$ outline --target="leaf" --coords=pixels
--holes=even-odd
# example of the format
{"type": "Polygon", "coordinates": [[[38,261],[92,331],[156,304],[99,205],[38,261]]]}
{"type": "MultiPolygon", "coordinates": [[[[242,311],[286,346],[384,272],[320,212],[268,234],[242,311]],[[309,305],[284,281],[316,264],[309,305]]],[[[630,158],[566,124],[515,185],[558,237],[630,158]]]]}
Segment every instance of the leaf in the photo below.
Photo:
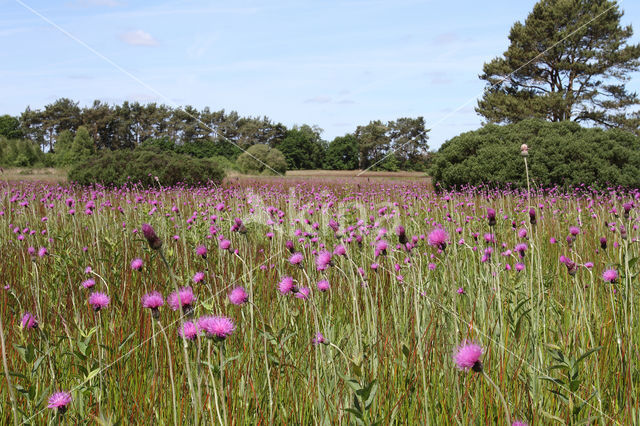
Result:
{"type": "Polygon", "coordinates": [[[565,423],[563,419],[562,419],[543,410],[541,410],[542,415],[547,418],[563,424],[565,423]]]}
{"type": "Polygon", "coordinates": [[[100,373],[100,368],[96,368],[98,369],[93,370],[85,377],[85,381],[87,382],[94,378],[96,376],[100,373]]]}
{"type": "Polygon", "coordinates": [[[585,359],[592,354],[602,349],[602,346],[597,346],[599,347],[593,348],[591,349],[582,354],[575,362],[577,364],[584,360],[585,359]]]}
{"type": "Polygon", "coordinates": [[[135,332],[133,332],[127,336],[120,344],[118,348],[119,351],[122,351],[124,346],[135,334],[135,332]]]}

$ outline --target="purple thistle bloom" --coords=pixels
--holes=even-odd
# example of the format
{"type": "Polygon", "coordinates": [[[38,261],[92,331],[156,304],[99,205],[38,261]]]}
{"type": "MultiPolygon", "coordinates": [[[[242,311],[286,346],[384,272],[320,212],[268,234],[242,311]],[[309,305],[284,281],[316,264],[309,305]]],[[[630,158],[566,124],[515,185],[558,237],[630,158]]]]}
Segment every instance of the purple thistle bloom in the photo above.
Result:
{"type": "Polygon", "coordinates": [[[206,258],[207,254],[207,248],[203,245],[201,245],[196,248],[196,254],[201,257],[206,258]]]}
{"type": "Polygon", "coordinates": [[[71,403],[72,399],[71,395],[67,392],[61,391],[62,392],[57,392],[51,395],[49,398],[47,407],[51,409],[57,409],[59,414],[63,414],[67,411],[67,406],[71,403]]]}
{"type": "Polygon", "coordinates": [[[323,335],[323,334],[319,332],[318,331],[312,340],[312,344],[315,346],[319,345],[320,344],[328,344],[327,340],[326,339],[323,335]]]}
{"type": "Polygon", "coordinates": [[[530,223],[533,225],[537,224],[536,223],[536,212],[534,208],[532,206],[529,211],[530,223]]]}
{"type": "Polygon", "coordinates": [[[322,271],[326,270],[331,264],[332,260],[332,253],[326,250],[322,250],[318,255],[316,260],[317,270],[322,271]]]}
{"type": "Polygon", "coordinates": [[[387,254],[388,245],[387,241],[383,240],[381,240],[376,244],[375,251],[375,257],[377,257],[381,255],[383,256],[387,254]]]}
{"type": "Polygon", "coordinates": [[[194,275],[193,280],[195,283],[199,283],[203,281],[205,278],[205,273],[203,272],[198,272],[194,275]]]}
{"type": "Polygon", "coordinates": [[[520,263],[516,263],[515,267],[516,271],[520,272],[521,271],[525,269],[525,265],[523,263],[519,262],[520,263]]]}
{"type": "Polygon", "coordinates": [[[291,265],[300,265],[303,260],[303,256],[301,253],[297,252],[296,251],[289,259],[289,261],[291,265]]]}
{"type": "Polygon", "coordinates": [[[495,226],[496,224],[496,211],[492,208],[487,208],[487,215],[489,226],[495,226]]]}
{"type": "Polygon", "coordinates": [[[227,239],[224,239],[220,241],[219,246],[222,250],[229,250],[230,252],[231,242],[231,241],[227,239]]]}
{"type": "Polygon", "coordinates": [[[183,313],[186,315],[190,315],[192,312],[192,305],[195,300],[195,296],[194,295],[191,287],[183,287],[177,292],[172,292],[168,297],[167,301],[172,310],[176,311],[182,308],[183,313]]]}
{"type": "Polygon", "coordinates": [[[197,327],[199,330],[203,331],[206,336],[220,341],[224,340],[234,332],[235,326],[233,322],[229,317],[205,316],[198,319],[197,327]]]}
{"type": "Polygon", "coordinates": [[[517,420],[513,422],[511,426],[529,426],[526,422],[518,420],[517,420]]]}
{"type": "Polygon", "coordinates": [[[89,289],[95,286],[95,280],[91,278],[88,279],[83,281],[81,284],[84,288],[89,289]]]}
{"type": "Polygon", "coordinates": [[[192,322],[188,321],[184,323],[179,331],[180,336],[188,340],[195,340],[198,334],[198,329],[196,325],[192,322]]]}
{"type": "Polygon", "coordinates": [[[613,283],[617,280],[618,276],[617,270],[613,269],[608,269],[603,272],[602,277],[605,282],[613,283]]]}
{"type": "Polygon", "coordinates": [[[607,247],[607,238],[605,237],[601,237],[600,240],[600,245],[602,249],[606,249],[607,247]]]}
{"type": "Polygon", "coordinates": [[[157,291],[153,291],[142,296],[141,301],[143,308],[147,308],[151,310],[152,315],[154,319],[159,319],[159,310],[158,308],[164,304],[164,300],[162,294],[157,291]]]}
{"type": "Polygon", "coordinates": [[[295,249],[293,241],[289,240],[285,243],[286,248],[293,254],[295,251],[295,249]]]}
{"type": "Polygon", "coordinates": [[[430,245],[439,249],[443,251],[446,247],[449,237],[448,233],[444,230],[440,228],[436,228],[429,233],[427,238],[430,245]]]}
{"type": "Polygon", "coordinates": [[[136,270],[137,271],[141,270],[141,269],[143,265],[143,260],[139,258],[134,258],[136,259],[132,260],[131,265],[130,265],[132,270],[136,270]]]}
{"type": "Polygon", "coordinates": [[[143,234],[149,245],[151,249],[157,250],[162,247],[162,240],[156,235],[155,231],[151,225],[145,223],[142,226],[142,230],[143,234]]]}
{"type": "Polygon", "coordinates": [[[43,257],[47,255],[48,254],[48,250],[44,247],[41,247],[38,252],[38,256],[41,257],[43,257]]]}
{"type": "Polygon", "coordinates": [[[285,276],[280,282],[278,286],[279,290],[281,294],[286,295],[290,293],[296,293],[298,290],[294,283],[293,278],[291,277],[285,276]]]}
{"type": "Polygon", "coordinates": [[[294,295],[294,297],[305,300],[306,299],[307,299],[310,293],[310,289],[307,287],[301,287],[294,295]]]}
{"type": "Polygon", "coordinates": [[[482,347],[472,342],[466,341],[458,347],[453,357],[458,369],[466,371],[471,369],[475,372],[482,372],[483,367],[480,358],[483,353],[482,347]]]}
{"type": "Polygon", "coordinates": [[[524,257],[524,253],[528,248],[527,244],[525,243],[520,243],[515,246],[515,251],[519,253],[521,257],[524,257]]]}
{"type": "Polygon", "coordinates": [[[110,302],[110,298],[106,294],[99,292],[93,292],[89,297],[89,304],[92,305],[93,309],[97,312],[106,307],[110,302]]]}
{"type": "Polygon", "coordinates": [[[339,244],[334,249],[333,254],[337,256],[344,256],[346,253],[346,249],[344,246],[339,244]]]}
{"type": "Polygon", "coordinates": [[[330,289],[330,285],[328,281],[326,280],[321,280],[317,283],[317,287],[319,291],[324,292],[329,290],[330,289]]]}
{"type": "Polygon", "coordinates": [[[576,236],[580,234],[580,228],[576,227],[577,226],[573,226],[569,228],[569,230],[570,234],[575,237],[576,236]]]}
{"type": "Polygon", "coordinates": [[[229,299],[232,304],[240,306],[244,304],[248,301],[249,297],[244,288],[242,287],[235,287],[229,294],[229,299]]]}
{"type": "Polygon", "coordinates": [[[27,312],[23,315],[21,322],[23,330],[24,329],[36,329],[38,326],[38,322],[34,316],[31,313],[27,312]]]}

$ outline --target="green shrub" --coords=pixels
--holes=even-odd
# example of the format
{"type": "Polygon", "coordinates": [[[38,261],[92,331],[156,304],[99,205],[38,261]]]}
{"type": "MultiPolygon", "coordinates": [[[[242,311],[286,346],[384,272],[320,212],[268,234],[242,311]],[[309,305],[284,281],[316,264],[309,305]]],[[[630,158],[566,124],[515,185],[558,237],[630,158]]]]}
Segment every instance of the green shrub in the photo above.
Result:
{"type": "Polygon", "coordinates": [[[121,185],[127,182],[139,182],[147,186],[156,185],[156,177],[163,186],[174,185],[180,183],[191,185],[205,184],[210,181],[217,183],[221,182],[224,177],[224,172],[217,162],[207,159],[198,159],[185,155],[160,152],[160,149],[149,149],[123,150],[102,152],[74,165],[69,172],[69,180],[82,184],[100,183],[105,184],[121,185]]]}
{"type": "Polygon", "coordinates": [[[526,186],[525,166],[520,151],[521,144],[527,144],[529,148],[528,158],[530,177],[534,185],[547,187],[555,185],[621,185],[629,187],[640,187],[640,138],[630,133],[616,129],[584,128],[574,122],[560,122],[554,123],[537,120],[525,120],[519,123],[502,126],[488,125],[478,130],[461,134],[444,143],[436,155],[433,166],[430,171],[435,183],[447,188],[469,184],[490,183],[502,185],[509,183],[522,187],[526,186]]]}
{"type": "Polygon", "coordinates": [[[278,150],[263,144],[257,144],[249,147],[247,151],[239,156],[236,163],[242,172],[250,174],[282,174],[286,172],[287,168],[287,163],[283,154],[278,150]]]}

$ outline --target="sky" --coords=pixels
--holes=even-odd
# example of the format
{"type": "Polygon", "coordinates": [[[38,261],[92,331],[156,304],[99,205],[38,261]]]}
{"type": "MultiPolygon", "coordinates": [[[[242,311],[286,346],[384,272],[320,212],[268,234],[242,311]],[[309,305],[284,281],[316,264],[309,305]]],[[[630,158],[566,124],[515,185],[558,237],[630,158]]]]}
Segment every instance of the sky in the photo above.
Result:
{"type": "MultiPolygon", "coordinates": [[[[39,109],[59,98],[68,97],[85,106],[97,99],[114,104],[130,101],[163,103],[175,107],[190,105],[200,109],[236,111],[243,116],[266,116],[289,127],[303,124],[316,125],[323,129],[322,137],[329,141],[373,120],[389,121],[397,118],[423,116],[430,131],[429,145],[433,150],[455,135],[481,127],[482,120],[473,110],[484,89],[484,82],[478,78],[483,64],[507,50],[509,29],[518,20],[523,22],[536,0],[386,0],[262,0],[211,1],[45,0],[0,0],[0,114],[18,115],[28,107],[39,109]]],[[[631,41],[640,42],[640,0],[620,0],[624,25],[632,24],[636,32],[631,41]]],[[[640,74],[634,74],[627,87],[640,93],[640,74]]]]}

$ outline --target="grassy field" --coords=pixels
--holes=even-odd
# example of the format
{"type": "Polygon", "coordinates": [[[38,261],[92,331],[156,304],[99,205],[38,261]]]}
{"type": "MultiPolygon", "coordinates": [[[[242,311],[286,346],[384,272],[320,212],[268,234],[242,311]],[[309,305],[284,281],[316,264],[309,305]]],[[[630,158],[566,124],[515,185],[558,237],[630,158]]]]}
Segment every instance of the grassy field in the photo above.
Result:
{"type": "Polygon", "coordinates": [[[633,424],[639,422],[640,381],[637,309],[640,275],[636,192],[547,191],[531,194],[478,188],[464,192],[432,193],[427,179],[354,178],[320,173],[316,177],[241,179],[217,187],[91,190],[38,182],[3,183],[0,204],[1,273],[0,312],[4,366],[0,389],[0,424],[23,423],[93,424],[97,422],[129,424],[507,424],[520,420],[533,424],[633,424]]]}

